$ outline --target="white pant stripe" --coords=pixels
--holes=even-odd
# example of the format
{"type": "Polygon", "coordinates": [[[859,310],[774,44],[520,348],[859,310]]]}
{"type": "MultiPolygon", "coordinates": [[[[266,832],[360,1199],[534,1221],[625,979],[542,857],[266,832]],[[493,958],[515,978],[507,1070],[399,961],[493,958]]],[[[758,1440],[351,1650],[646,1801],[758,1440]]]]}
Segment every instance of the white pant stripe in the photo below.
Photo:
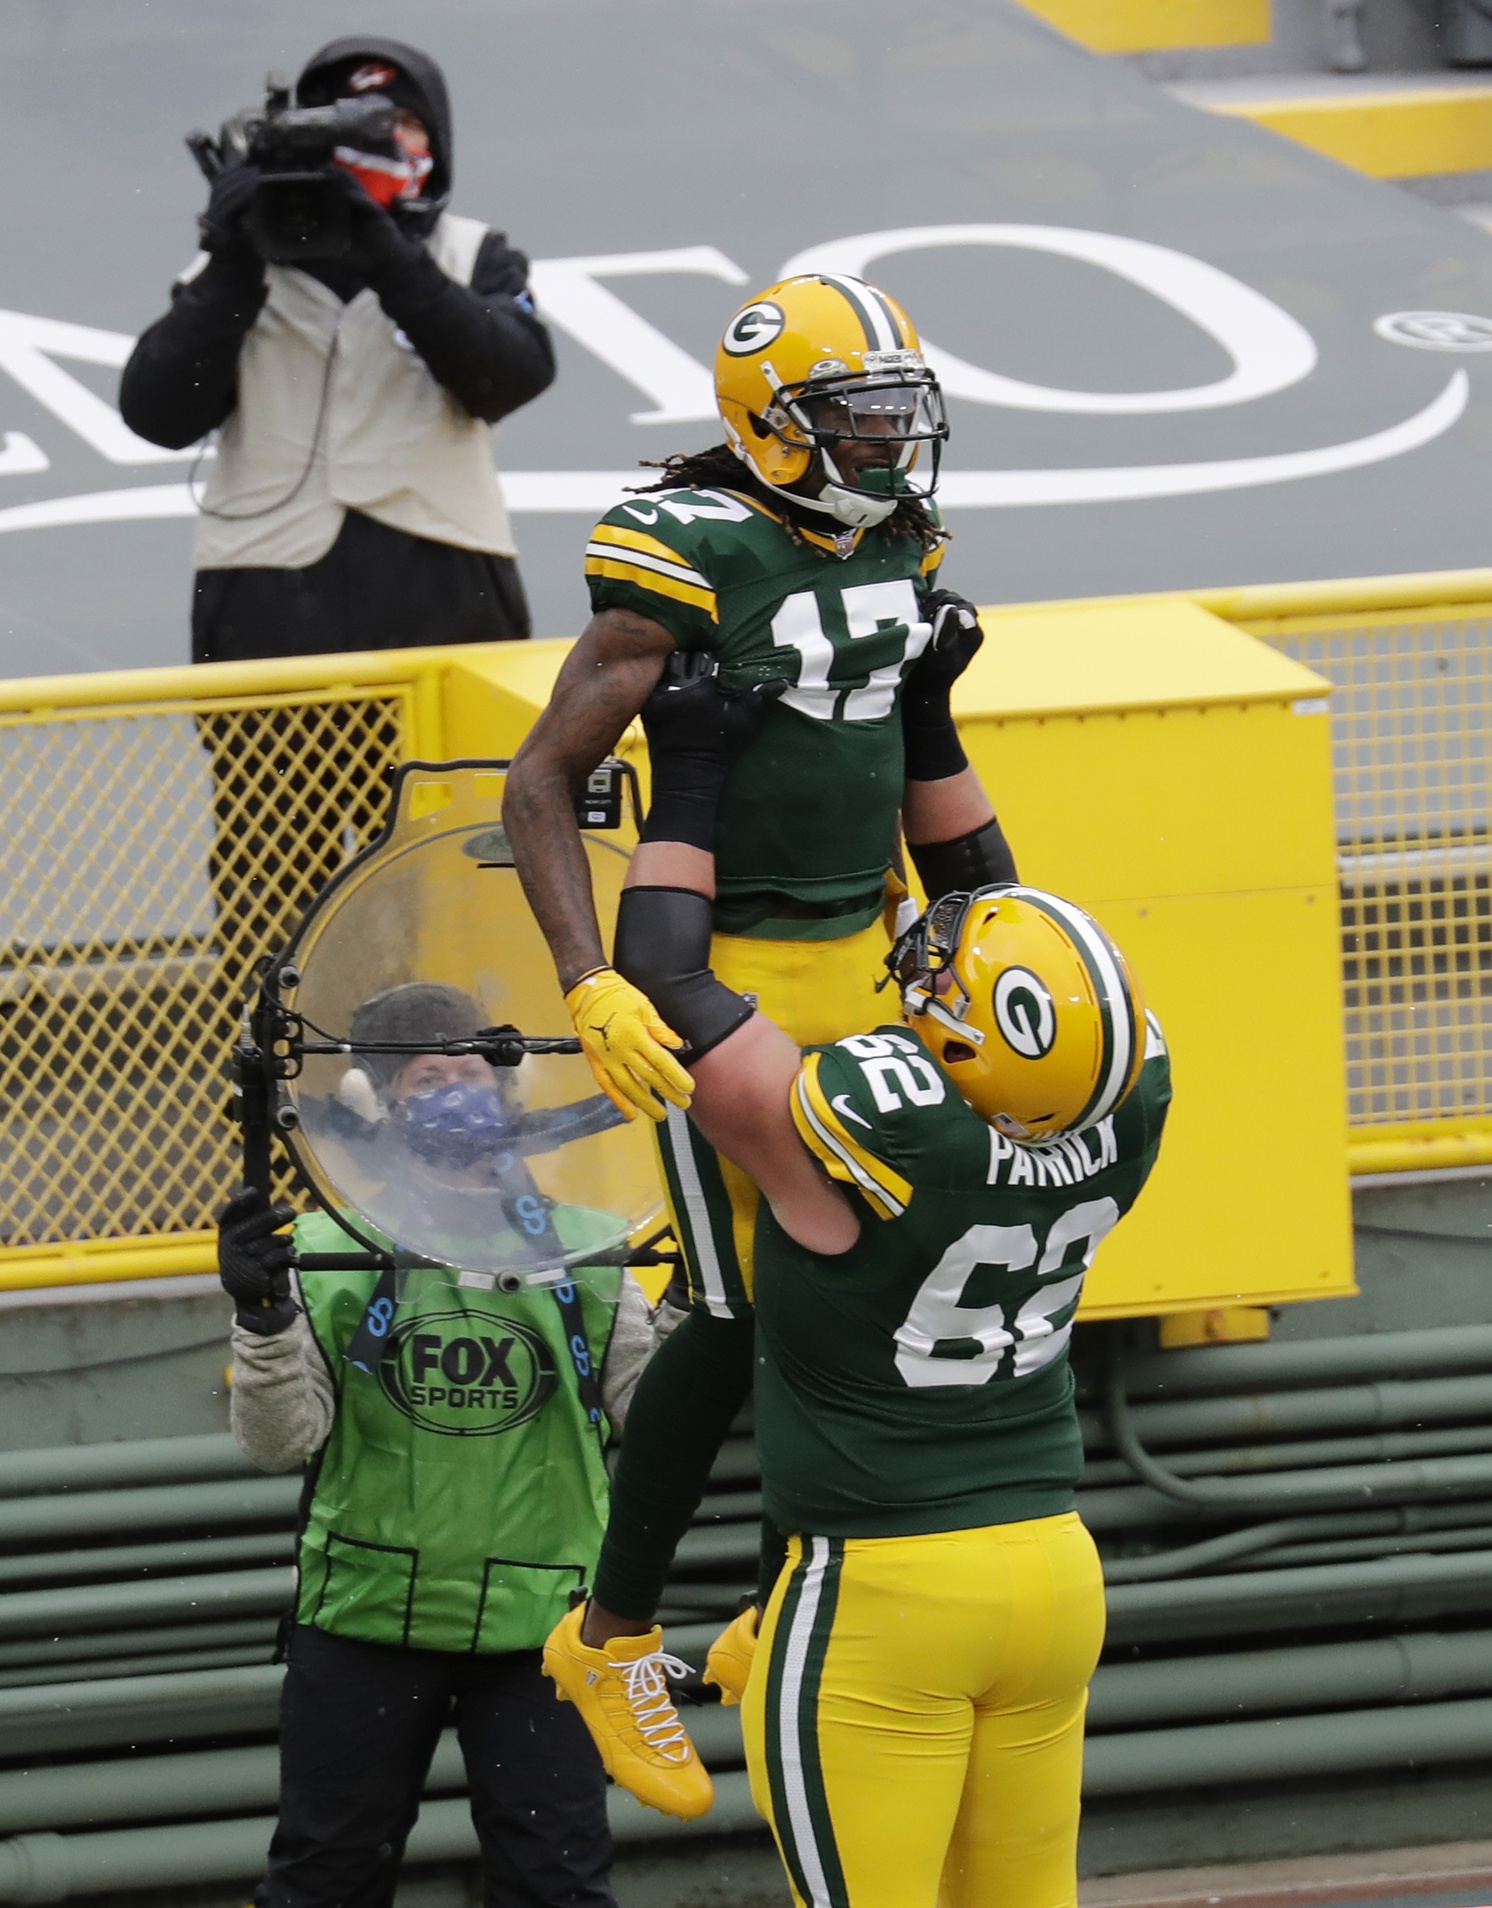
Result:
{"type": "Polygon", "coordinates": [[[711,1221],[691,1141],[691,1131],[685,1112],[669,1105],[666,1117],[666,1127],[674,1164],[691,1234],[691,1256],[702,1282],[708,1311],[716,1317],[732,1317],[712,1230],[711,1221]]]}
{"type": "Polygon", "coordinates": [[[814,1537],[801,1593],[785,1646],[778,1713],[776,1723],[789,1821],[784,1826],[792,1841],[809,1894],[809,1908],[830,1908],[830,1895],[809,1805],[804,1772],[804,1733],[813,1729],[812,1719],[803,1715],[803,1686],[808,1648],[821,1600],[824,1578],[830,1555],[830,1544],[826,1538],[814,1537]]]}

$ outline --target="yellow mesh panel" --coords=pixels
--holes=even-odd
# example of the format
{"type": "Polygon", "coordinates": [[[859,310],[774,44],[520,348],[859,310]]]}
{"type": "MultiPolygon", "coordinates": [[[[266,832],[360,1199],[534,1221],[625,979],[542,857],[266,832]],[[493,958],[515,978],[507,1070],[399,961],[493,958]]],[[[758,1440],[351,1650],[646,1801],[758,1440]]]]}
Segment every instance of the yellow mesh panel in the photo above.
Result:
{"type": "Polygon", "coordinates": [[[1492,847],[1489,765],[1492,761],[1492,620],[1478,614],[1452,620],[1406,616],[1333,627],[1264,635],[1265,639],[1334,682],[1333,725],[1350,1113],[1354,1128],[1433,1119],[1464,1120],[1492,1114],[1492,847]]]}
{"type": "Polygon", "coordinates": [[[228,1060],[257,959],[280,948],[314,893],[382,827],[390,772],[405,753],[408,696],[399,688],[385,694],[264,696],[0,719],[0,1238],[9,1247],[198,1231],[208,1226],[239,1174],[237,1134],[228,1114],[228,1060]]]}

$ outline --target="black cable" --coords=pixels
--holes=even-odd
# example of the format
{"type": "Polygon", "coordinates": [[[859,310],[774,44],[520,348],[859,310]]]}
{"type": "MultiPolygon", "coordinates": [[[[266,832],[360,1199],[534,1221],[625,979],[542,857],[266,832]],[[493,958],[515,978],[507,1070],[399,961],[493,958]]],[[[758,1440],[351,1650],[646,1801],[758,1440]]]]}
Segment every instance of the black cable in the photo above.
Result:
{"type": "Polygon", "coordinates": [[[311,444],[305,465],[289,491],[268,505],[247,512],[227,512],[207,506],[195,487],[207,446],[205,439],[187,476],[187,486],[199,513],[214,519],[227,522],[243,522],[257,520],[284,508],[298,496],[305,486],[316,463],[327,412],[332,374],[338,356],[341,326],[346,308],[337,317],[324,371],[311,444]]]}

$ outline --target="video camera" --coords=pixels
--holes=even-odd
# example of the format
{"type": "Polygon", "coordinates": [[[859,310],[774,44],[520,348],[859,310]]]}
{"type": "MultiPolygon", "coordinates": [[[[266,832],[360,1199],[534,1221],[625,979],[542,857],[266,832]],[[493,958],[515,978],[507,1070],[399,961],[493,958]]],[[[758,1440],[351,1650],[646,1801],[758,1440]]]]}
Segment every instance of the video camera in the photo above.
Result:
{"type": "Polygon", "coordinates": [[[245,217],[245,229],[258,254],[268,263],[294,265],[340,259],[352,248],[351,215],[345,187],[326,170],[339,146],[374,152],[390,152],[397,109],[386,96],[374,94],[317,107],[294,108],[287,82],[273,73],[268,79],[264,107],[247,109],[223,123],[217,142],[201,130],[190,133],[185,141],[209,183],[233,165],[249,162],[264,173],[245,217]]]}

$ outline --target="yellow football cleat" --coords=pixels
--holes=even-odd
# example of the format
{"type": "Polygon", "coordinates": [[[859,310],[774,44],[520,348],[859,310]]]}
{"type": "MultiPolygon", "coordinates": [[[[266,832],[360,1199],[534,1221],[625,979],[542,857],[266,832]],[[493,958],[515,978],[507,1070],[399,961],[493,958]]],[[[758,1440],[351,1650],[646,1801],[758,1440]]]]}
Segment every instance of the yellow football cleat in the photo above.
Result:
{"type": "Polygon", "coordinates": [[[732,1706],[741,1703],[752,1670],[758,1637],[759,1611],[755,1604],[749,1604],[714,1641],[708,1653],[703,1681],[721,1689],[721,1705],[732,1706]]]}
{"type": "Polygon", "coordinates": [[[543,1647],[543,1672],[554,1681],[559,1698],[574,1702],[597,1745],[607,1774],[641,1803],[685,1821],[703,1816],[714,1803],[714,1786],[677,1715],[667,1684],[690,1674],[690,1666],[663,1651],[661,1630],[656,1626],[644,1636],[612,1638],[602,1650],[585,1645],[580,1635],[586,1607],[582,1604],[562,1618],[543,1647]]]}

